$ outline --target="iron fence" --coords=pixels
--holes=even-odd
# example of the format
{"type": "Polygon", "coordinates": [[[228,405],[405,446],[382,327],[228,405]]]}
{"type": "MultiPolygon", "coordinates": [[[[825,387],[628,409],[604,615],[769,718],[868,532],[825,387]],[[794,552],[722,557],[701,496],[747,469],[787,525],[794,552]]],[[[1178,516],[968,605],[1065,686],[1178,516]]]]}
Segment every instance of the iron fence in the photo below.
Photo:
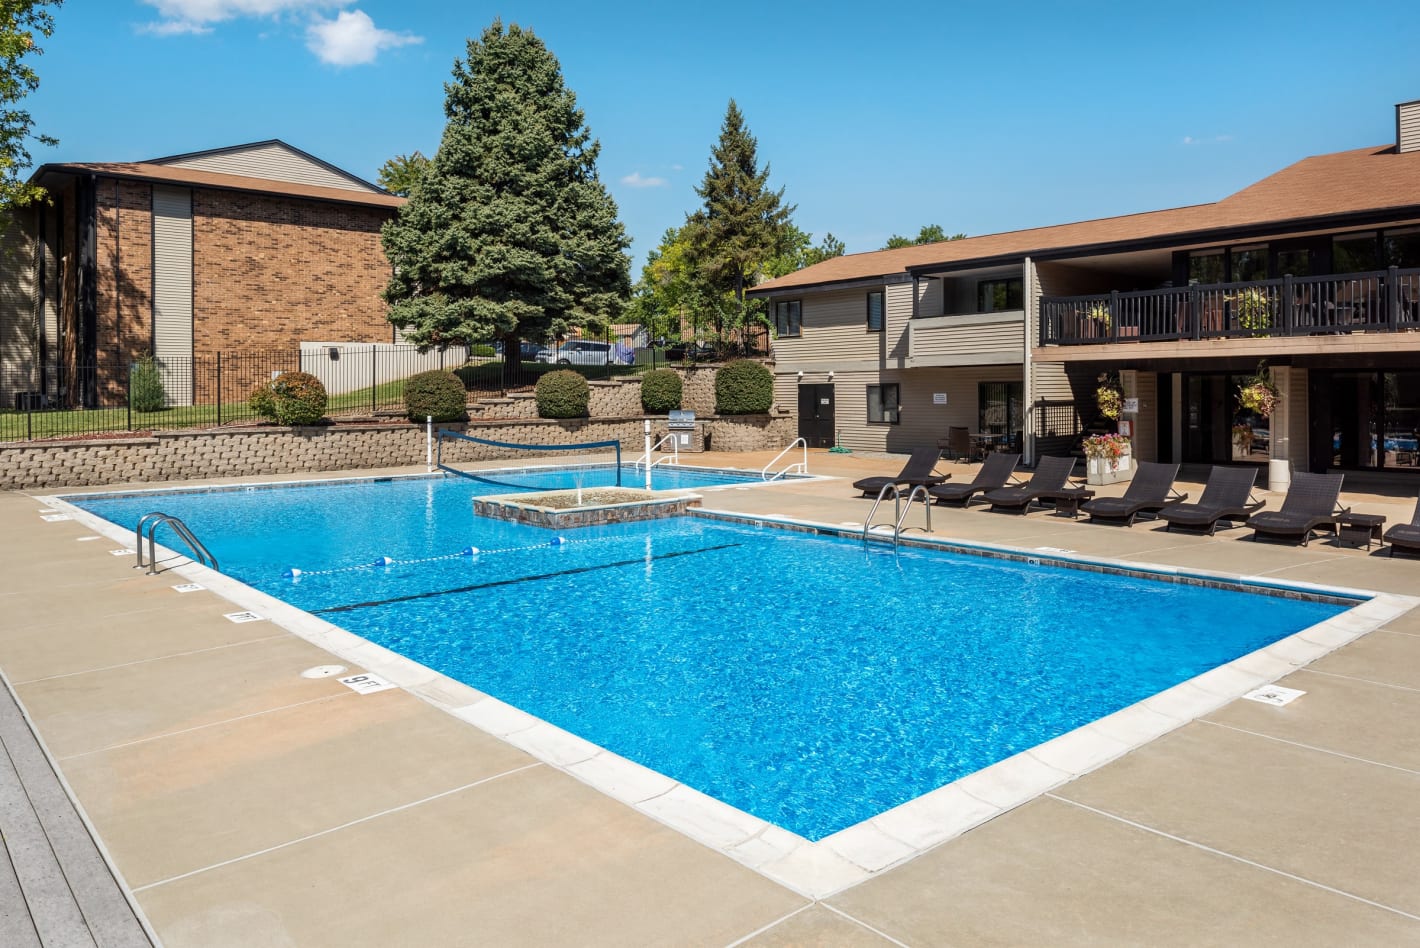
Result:
{"type": "Polygon", "coordinates": [[[650,369],[768,351],[767,331],[728,345],[670,343],[640,347],[608,334],[549,343],[523,342],[516,358],[505,359],[503,341],[422,351],[410,345],[302,343],[298,348],[231,351],[181,358],[159,358],[148,364],[129,353],[109,352],[85,364],[60,358],[20,365],[0,361],[0,441],[38,440],[253,423],[260,419],[248,402],[253,390],[285,371],[304,371],[320,379],[328,393],[328,418],[403,416],[405,379],[424,370],[448,369],[460,377],[472,400],[532,390],[541,374],[558,369],[572,369],[595,381],[637,374],[650,369]]]}

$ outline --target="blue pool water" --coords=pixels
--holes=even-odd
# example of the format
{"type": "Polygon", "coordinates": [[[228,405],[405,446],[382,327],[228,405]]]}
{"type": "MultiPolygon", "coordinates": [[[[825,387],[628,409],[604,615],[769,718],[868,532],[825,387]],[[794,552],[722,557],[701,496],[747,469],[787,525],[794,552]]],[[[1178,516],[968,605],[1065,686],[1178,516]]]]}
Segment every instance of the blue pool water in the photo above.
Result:
{"type": "Polygon", "coordinates": [[[1337,614],[1337,605],[916,549],[726,523],[698,517],[572,530],[561,533],[473,516],[471,498],[507,487],[452,477],[71,500],[124,527],[154,508],[182,517],[220,560],[226,573],[598,744],[813,841],[1337,614]]]}

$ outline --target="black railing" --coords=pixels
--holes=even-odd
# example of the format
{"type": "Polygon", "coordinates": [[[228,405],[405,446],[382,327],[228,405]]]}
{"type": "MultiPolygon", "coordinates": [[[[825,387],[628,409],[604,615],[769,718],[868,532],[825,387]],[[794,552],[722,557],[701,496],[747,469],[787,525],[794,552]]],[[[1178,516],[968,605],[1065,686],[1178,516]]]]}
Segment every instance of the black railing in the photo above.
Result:
{"type": "Polygon", "coordinates": [[[254,389],[285,371],[301,370],[320,378],[328,393],[327,418],[403,416],[405,379],[429,369],[451,369],[465,384],[470,400],[532,390],[543,373],[568,368],[596,381],[636,375],[651,369],[768,351],[767,333],[756,333],[742,341],[717,345],[670,342],[658,347],[637,346],[609,335],[544,344],[524,343],[512,363],[505,362],[502,341],[421,351],[417,347],[400,345],[304,345],[297,349],[224,351],[205,356],[154,360],[150,369],[130,354],[111,352],[84,364],[58,359],[44,366],[0,363],[0,441],[37,440],[254,423],[259,417],[247,403],[254,389]]]}
{"type": "Polygon", "coordinates": [[[1383,271],[1309,277],[1286,277],[1271,280],[1041,299],[1040,340],[1041,346],[1363,332],[1393,332],[1420,329],[1420,269],[1391,268],[1383,271]]]}
{"type": "Polygon", "coordinates": [[[1067,455],[1073,449],[1083,430],[1082,420],[1075,402],[1063,401],[1040,400],[1033,403],[1032,418],[1032,429],[1035,436],[1035,457],[1050,455],[1067,455]]]}

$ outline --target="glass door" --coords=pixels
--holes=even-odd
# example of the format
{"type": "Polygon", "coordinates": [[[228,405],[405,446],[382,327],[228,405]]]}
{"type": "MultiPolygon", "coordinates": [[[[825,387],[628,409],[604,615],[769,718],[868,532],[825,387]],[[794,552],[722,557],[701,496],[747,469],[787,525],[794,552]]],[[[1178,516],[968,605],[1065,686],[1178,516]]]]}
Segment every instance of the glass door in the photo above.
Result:
{"type": "Polygon", "coordinates": [[[1002,436],[1002,443],[1012,451],[1018,451],[1021,444],[1021,433],[1023,425],[1023,382],[983,382],[978,385],[978,432],[1002,436]]]}

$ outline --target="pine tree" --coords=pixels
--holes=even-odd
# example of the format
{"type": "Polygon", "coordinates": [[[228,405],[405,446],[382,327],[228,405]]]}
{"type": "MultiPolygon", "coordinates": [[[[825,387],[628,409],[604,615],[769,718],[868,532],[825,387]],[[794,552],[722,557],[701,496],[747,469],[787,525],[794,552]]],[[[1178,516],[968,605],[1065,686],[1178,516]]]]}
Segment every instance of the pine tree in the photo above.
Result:
{"type": "MultiPolygon", "coordinates": [[[[572,92],[565,87],[558,61],[532,32],[494,22],[477,41],[469,40],[466,59],[455,63],[452,81],[445,85],[447,124],[439,148],[407,204],[383,230],[382,242],[394,272],[384,294],[391,307],[388,317],[415,345],[430,346],[504,338],[506,352],[517,353],[520,338],[543,339],[574,326],[603,327],[620,313],[630,289],[628,242],[614,202],[596,174],[599,144],[592,138],[572,92]]],[[[509,376],[518,363],[508,358],[504,373],[509,376]]]]}
{"type": "MultiPolygon", "coordinates": [[[[732,318],[744,319],[744,290],[753,284],[767,262],[785,251],[791,216],[795,208],[783,202],[784,189],[773,191],[768,188],[769,165],[758,169],[757,142],[746,127],[742,113],[731,98],[704,181],[695,191],[704,201],[704,207],[686,218],[692,260],[707,284],[732,298],[732,318]]],[[[717,314],[722,329],[724,314],[717,314]]]]}

